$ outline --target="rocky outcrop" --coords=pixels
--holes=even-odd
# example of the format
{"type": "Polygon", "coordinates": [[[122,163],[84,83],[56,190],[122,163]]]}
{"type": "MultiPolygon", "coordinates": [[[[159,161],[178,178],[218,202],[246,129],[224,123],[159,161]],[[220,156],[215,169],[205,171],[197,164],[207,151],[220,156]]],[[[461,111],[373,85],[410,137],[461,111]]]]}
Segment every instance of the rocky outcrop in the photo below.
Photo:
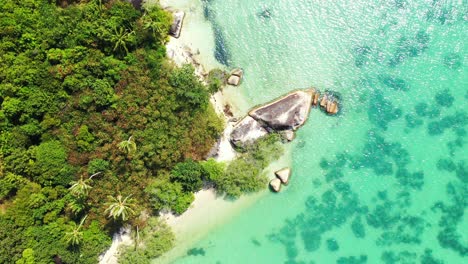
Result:
{"type": "Polygon", "coordinates": [[[267,130],[261,126],[258,122],[251,117],[247,116],[240,121],[236,124],[232,131],[230,140],[233,145],[237,147],[243,147],[249,144],[254,142],[258,139],[268,134],[267,130]]]}
{"type": "Polygon", "coordinates": [[[228,85],[237,86],[240,84],[241,78],[235,75],[232,75],[228,78],[227,83],[228,85]]]}
{"type": "Polygon", "coordinates": [[[281,180],[277,178],[275,178],[271,180],[269,184],[271,189],[276,192],[279,192],[281,189],[281,180]]]}
{"type": "Polygon", "coordinates": [[[179,38],[182,28],[183,22],[185,15],[186,14],[182,11],[178,11],[173,13],[173,22],[170,28],[170,35],[176,38],[179,38]]]}
{"type": "Polygon", "coordinates": [[[289,142],[293,140],[294,140],[295,136],[295,132],[292,130],[286,130],[281,133],[281,134],[285,140],[286,139],[289,142]]]}
{"type": "Polygon", "coordinates": [[[333,115],[337,114],[339,110],[339,105],[338,101],[337,96],[331,93],[327,92],[326,92],[320,101],[320,105],[322,109],[328,113],[328,114],[333,115]]]}
{"type": "Polygon", "coordinates": [[[227,81],[227,82],[229,85],[238,86],[240,83],[242,79],[243,75],[243,70],[239,68],[237,68],[232,71],[230,76],[227,81]]]}
{"type": "Polygon", "coordinates": [[[249,112],[249,114],[252,118],[274,130],[295,130],[304,124],[308,117],[312,102],[312,88],[307,90],[301,90],[293,92],[269,104],[256,108],[249,112]]]}
{"type": "Polygon", "coordinates": [[[276,177],[284,184],[287,185],[289,181],[291,174],[291,169],[289,167],[285,167],[287,168],[284,168],[275,172],[276,177]]]}
{"type": "Polygon", "coordinates": [[[319,91],[314,88],[312,88],[312,104],[313,106],[317,106],[319,101],[320,93],[319,91]]]}

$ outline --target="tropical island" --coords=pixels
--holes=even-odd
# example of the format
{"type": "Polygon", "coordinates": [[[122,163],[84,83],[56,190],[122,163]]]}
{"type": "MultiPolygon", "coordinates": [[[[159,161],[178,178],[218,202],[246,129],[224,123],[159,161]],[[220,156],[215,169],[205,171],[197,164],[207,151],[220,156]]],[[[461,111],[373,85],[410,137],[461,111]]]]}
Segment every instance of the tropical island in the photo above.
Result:
{"type": "Polygon", "coordinates": [[[97,263],[100,255],[111,245],[111,236],[123,227],[130,227],[134,245],[121,249],[119,263],[148,263],[174,246],[174,233],[158,216],[162,211],[179,215],[188,209],[194,198],[194,193],[207,186],[214,187],[217,193],[230,199],[266,188],[268,179],[261,171],[282,154],[282,136],[277,133],[266,133],[249,144],[234,144],[239,153],[236,159],[225,164],[207,156],[220,138],[225,124],[224,118],[218,115],[209,101],[211,95],[219,91],[225,83],[230,82],[229,75],[218,69],[200,79],[192,65],[177,66],[166,57],[166,46],[173,21],[173,15],[156,4],[136,8],[126,1],[112,0],[66,1],[29,0],[20,2],[7,0],[0,4],[1,19],[0,65],[0,263],[97,263]]]}

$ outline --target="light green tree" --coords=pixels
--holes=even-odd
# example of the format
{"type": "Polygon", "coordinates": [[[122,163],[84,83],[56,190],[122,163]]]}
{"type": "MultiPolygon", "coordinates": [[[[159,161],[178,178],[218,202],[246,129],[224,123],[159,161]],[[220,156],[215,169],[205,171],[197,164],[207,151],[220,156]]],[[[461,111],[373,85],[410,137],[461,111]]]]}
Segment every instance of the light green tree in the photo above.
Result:
{"type": "Polygon", "coordinates": [[[126,196],[122,201],[122,195],[119,194],[117,197],[109,196],[108,197],[110,201],[110,202],[107,203],[108,208],[104,211],[109,214],[108,217],[112,217],[115,220],[120,218],[121,220],[126,221],[130,215],[132,215],[135,213],[133,209],[134,205],[134,201],[131,197],[131,195],[126,196]]]}
{"type": "Polygon", "coordinates": [[[122,50],[124,50],[127,54],[129,51],[127,45],[130,41],[131,43],[136,32],[132,31],[128,31],[128,30],[122,27],[118,28],[114,28],[114,34],[112,37],[112,41],[115,43],[113,51],[122,50]]]}
{"type": "Polygon", "coordinates": [[[134,141],[132,136],[131,135],[128,139],[123,141],[118,144],[119,149],[124,150],[129,154],[136,152],[137,148],[136,144],[134,141]]]}
{"type": "Polygon", "coordinates": [[[102,172],[98,172],[88,177],[90,178],[85,179],[81,176],[79,180],[70,182],[71,187],[69,187],[70,193],[77,197],[84,197],[88,195],[89,191],[93,187],[89,184],[92,182],[92,178],[98,175],[102,172]]]}
{"type": "Polygon", "coordinates": [[[87,217],[87,214],[80,222],[80,223],[77,227],[76,223],[73,222],[73,226],[71,230],[71,231],[65,233],[65,238],[68,244],[71,245],[79,245],[82,241],[83,237],[83,233],[81,230],[81,228],[87,217]]]}

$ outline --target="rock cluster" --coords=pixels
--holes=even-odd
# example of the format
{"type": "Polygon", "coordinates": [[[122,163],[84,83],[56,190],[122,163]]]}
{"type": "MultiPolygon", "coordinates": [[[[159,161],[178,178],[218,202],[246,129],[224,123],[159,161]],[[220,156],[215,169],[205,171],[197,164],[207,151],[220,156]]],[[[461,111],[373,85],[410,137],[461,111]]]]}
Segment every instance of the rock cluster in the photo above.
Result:
{"type": "Polygon", "coordinates": [[[242,79],[243,75],[243,70],[239,68],[236,68],[238,69],[234,69],[231,73],[230,76],[227,81],[227,84],[235,86],[238,86],[240,83],[242,79]]]}
{"type": "Polygon", "coordinates": [[[236,124],[231,135],[231,143],[237,147],[242,147],[246,144],[250,143],[272,131],[281,132],[288,141],[294,140],[294,131],[304,124],[307,120],[312,101],[312,90],[310,89],[293,92],[283,97],[268,104],[255,108],[249,112],[249,115],[236,124]]]}
{"type": "Polygon", "coordinates": [[[185,13],[182,11],[178,11],[173,13],[173,22],[171,25],[169,34],[175,38],[179,38],[182,28],[183,21],[185,16],[185,13]]]}
{"type": "Polygon", "coordinates": [[[246,116],[240,121],[236,124],[231,134],[230,139],[231,143],[235,146],[239,147],[243,147],[254,142],[258,139],[268,134],[268,131],[264,128],[255,120],[251,116],[246,116]]]}
{"type": "Polygon", "coordinates": [[[270,182],[270,186],[273,191],[278,192],[280,191],[282,183],[283,185],[287,185],[289,181],[291,174],[291,170],[289,167],[285,167],[287,168],[284,168],[275,172],[276,178],[272,179],[270,182]]]}
{"type": "Polygon", "coordinates": [[[331,93],[327,93],[327,91],[323,96],[320,101],[320,107],[329,114],[332,115],[333,115],[337,114],[339,110],[339,106],[338,101],[335,95],[331,93]]]}

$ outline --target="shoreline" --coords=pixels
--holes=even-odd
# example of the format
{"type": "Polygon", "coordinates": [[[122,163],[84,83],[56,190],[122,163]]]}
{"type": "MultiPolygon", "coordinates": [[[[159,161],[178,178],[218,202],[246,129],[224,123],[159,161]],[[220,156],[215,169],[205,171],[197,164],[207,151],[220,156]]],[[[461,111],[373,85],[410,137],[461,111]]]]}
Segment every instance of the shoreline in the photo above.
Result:
{"type": "MultiPolygon", "coordinates": [[[[184,25],[181,31],[181,36],[178,38],[171,37],[166,44],[166,56],[178,66],[185,64],[192,64],[195,69],[195,73],[203,82],[209,70],[216,68],[226,68],[222,65],[215,62],[200,62],[205,58],[215,60],[212,54],[206,55],[202,58],[200,48],[210,48],[209,46],[199,47],[195,48],[193,44],[187,41],[186,35],[191,33],[186,29],[191,27],[190,20],[192,15],[196,15],[194,7],[184,8],[171,6],[163,0],[159,3],[163,8],[168,9],[181,10],[185,12],[184,25]]],[[[179,236],[184,233],[193,233],[197,229],[191,228],[190,224],[198,218],[204,219],[207,213],[217,212],[222,211],[221,208],[227,209],[227,204],[240,204],[235,202],[229,202],[217,196],[214,188],[208,188],[195,193],[195,200],[183,215],[176,216],[171,213],[160,214],[159,218],[165,220],[168,225],[172,228],[176,236],[176,245],[172,250],[161,257],[157,261],[167,258],[168,253],[175,252],[182,245],[191,244],[192,240],[187,243],[181,243],[179,236]],[[218,210],[213,210],[214,206],[218,210]]],[[[232,106],[223,95],[222,90],[210,96],[210,101],[215,111],[225,121],[225,127],[219,142],[217,144],[216,160],[226,162],[233,160],[237,154],[229,142],[229,136],[234,126],[235,122],[230,122],[230,117],[226,116],[224,112],[224,106],[228,104],[232,106]]],[[[114,233],[112,237],[112,243],[108,250],[102,253],[99,257],[99,264],[118,264],[119,248],[123,245],[130,245],[134,242],[131,237],[131,231],[126,227],[122,227],[118,233],[114,233]]],[[[218,214],[215,215],[212,225],[216,224],[218,214]]],[[[179,254],[174,254],[174,258],[179,257],[179,254]]],[[[248,200],[244,196],[242,200],[248,200]]],[[[205,30],[212,30],[209,27],[205,30]]]]}
{"type": "MultiPolygon", "coordinates": [[[[182,214],[177,216],[171,213],[160,214],[159,218],[164,220],[172,229],[176,237],[175,247],[160,257],[152,260],[152,263],[171,263],[178,258],[183,257],[190,248],[207,234],[225,223],[240,213],[244,209],[249,207],[269,192],[268,188],[257,193],[245,195],[234,201],[230,201],[218,196],[214,188],[208,188],[195,193],[194,203],[182,214]]],[[[218,68],[226,70],[225,66],[217,62],[214,56],[214,37],[211,26],[203,17],[201,3],[190,0],[181,0],[171,1],[163,0],[159,3],[163,8],[173,10],[180,10],[185,12],[184,24],[179,38],[170,37],[170,39],[166,44],[166,56],[178,66],[185,64],[192,64],[195,69],[195,74],[203,81],[211,69],[218,68]]],[[[242,113],[236,105],[240,103],[245,103],[245,99],[241,98],[240,92],[236,92],[236,100],[228,100],[221,90],[210,96],[210,101],[215,111],[225,121],[225,127],[220,139],[213,148],[217,148],[215,159],[221,162],[228,162],[234,159],[238,155],[228,140],[237,120],[243,117],[248,113],[242,113]],[[226,104],[230,106],[230,110],[234,115],[227,116],[224,110],[226,104]]],[[[99,264],[116,264],[119,254],[119,246],[124,245],[129,245],[133,243],[130,232],[127,228],[123,228],[113,235],[111,247],[99,257],[99,264]]],[[[265,170],[273,179],[275,170],[291,165],[290,144],[286,144],[284,155],[277,161],[269,165],[265,170]]],[[[234,89],[240,89],[240,87],[231,87],[227,85],[223,89],[229,89],[229,95],[232,95],[234,89]]]]}

